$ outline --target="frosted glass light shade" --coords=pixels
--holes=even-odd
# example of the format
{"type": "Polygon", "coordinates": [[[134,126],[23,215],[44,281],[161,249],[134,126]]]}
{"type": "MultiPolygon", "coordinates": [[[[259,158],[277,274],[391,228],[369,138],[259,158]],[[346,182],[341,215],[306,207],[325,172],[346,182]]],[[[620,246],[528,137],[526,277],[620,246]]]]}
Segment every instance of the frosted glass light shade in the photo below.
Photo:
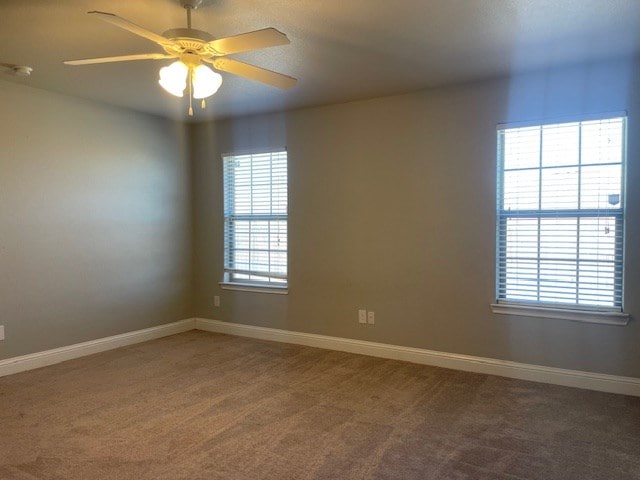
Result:
{"type": "Polygon", "coordinates": [[[222,83],[222,76],[206,66],[201,64],[194,68],[192,76],[193,92],[193,97],[196,99],[203,99],[211,96],[216,93],[222,83]]]}
{"type": "Polygon", "coordinates": [[[160,75],[159,83],[168,93],[181,98],[187,85],[188,70],[189,71],[188,67],[180,61],[177,61],[168,66],[161,68],[159,73],[160,75]]]}

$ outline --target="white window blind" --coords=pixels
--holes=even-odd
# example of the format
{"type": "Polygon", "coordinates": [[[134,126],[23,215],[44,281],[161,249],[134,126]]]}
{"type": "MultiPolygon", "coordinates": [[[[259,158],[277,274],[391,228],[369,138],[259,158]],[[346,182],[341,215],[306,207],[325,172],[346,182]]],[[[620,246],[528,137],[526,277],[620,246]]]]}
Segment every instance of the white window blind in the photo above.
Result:
{"type": "Polygon", "coordinates": [[[288,191],[287,156],[285,151],[242,155],[229,155],[223,157],[224,179],[224,246],[225,282],[275,286],[287,286],[287,247],[288,191]]]}
{"type": "Polygon", "coordinates": [[[625,169],[626,118],[620,118],[498,129],[497,256],[497,302],[528,303],[590,309],[621,310],[623,297],[624,181],[625,169]]]}

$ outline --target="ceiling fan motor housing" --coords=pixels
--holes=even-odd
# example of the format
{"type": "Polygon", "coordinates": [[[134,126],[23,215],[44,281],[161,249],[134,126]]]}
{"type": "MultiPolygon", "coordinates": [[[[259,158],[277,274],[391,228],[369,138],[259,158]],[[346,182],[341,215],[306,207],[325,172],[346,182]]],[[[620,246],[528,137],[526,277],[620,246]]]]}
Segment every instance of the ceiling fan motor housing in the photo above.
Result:
{"type": "Polygon", "coordinates": [[[163,45],[163,47],[167,53],[172,54],[193,53],[206,54],[206,44],[215,39],[213,36],[206,32],[200,30],[187,28],[178,28],[165,31],[163,36],[172,40],[172,44],[163,45]]]}

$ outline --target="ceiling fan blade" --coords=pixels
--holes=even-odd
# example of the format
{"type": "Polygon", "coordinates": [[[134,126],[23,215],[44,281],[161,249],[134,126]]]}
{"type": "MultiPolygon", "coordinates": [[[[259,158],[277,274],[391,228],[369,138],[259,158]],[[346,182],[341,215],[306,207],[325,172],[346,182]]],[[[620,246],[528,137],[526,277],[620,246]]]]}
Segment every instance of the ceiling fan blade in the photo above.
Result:
{"type": "Polygon", "coordinates": [[[85,65],[106,63],[141,60],[155,60],[171,58],[175,58],[174,55],[155,53],[150,53],[146,54],[139,54],[119,56],[95,58],[76,60],[64,61],[63,63],[67,65],[85,65]]]}
{"type": "Polygon", "coordinates": [[[171,40],[148,30],[118,16],[107,12],[95,11],[91,11],[87,13],[98,16],[101,19],[116,26],[161,45],[172,45],[173,43],[171,40]]]}
{"type": "Polygon", "coordinates": [[[273,28],[266,28],[264,29],[214,40],[206,45],[217,55],[225,55],[275,46],[289,44],[290,42],[286,35],[273,28]]]}
{"type": "Polygon", "coordinates": [[[261,82],[278,88],[287,89],[292,87],[298,82],[295,78],[252,65],[228,58],[215,58],[208,61],[217,69],[249,79],[261,82]]]}

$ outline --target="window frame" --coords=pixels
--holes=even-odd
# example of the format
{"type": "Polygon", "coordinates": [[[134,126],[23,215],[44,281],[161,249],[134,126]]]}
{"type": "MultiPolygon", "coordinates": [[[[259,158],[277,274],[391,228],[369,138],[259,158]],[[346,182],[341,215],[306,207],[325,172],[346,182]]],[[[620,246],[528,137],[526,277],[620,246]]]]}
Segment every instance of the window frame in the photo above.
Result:
{"type": "Polygon", "coordinates": [[[283,148],[272,148],[245,150],[229,152],[221,154],[222,170],[223,231],[223,279],[219,284],[222,289],[252,292],[278,294],[288,294],[289,284],[288,274],[289,270],[289,207],[290,203],[289,184],[289,155],[287,149],[283,148]],[[233,274],[259,275],[266,272],[229,268],[227,264],[227,258],[232,256],[231,252],[227,253],[227,238],[232,235],[227,233],[227,223],[229,219],[227,215],[227,198],[225,164],[228,158],[244,156],[277,154],[283,152],[286,156],[287,181],[286,208],[286,214],[246,214],[232,215],[236,220],[251,221],[269,221],[274,220],[285,221],[287,226],[286,274],[279,274],[271,272],[270,278],[281,278],[285,281],[281,283],[247,279],[234,279],[233,274]]]}
{"type": "MultiPolygon", "coordinates": [[[[629,315],[624,312],[624,280],[625,258],[624,252],[626,228],[626,203],[628,115],[626,111],[597,115],[584,115],[579,117],[546,119],[539,121],[506,123],[497,125],[496,134],[497,169],[496,202],[496,214],[495,303],[491,304],[492,312],[497,314],[558,319],[614,325],[628,325],[629,315]],[[523,212],[526,218],[562,217],[567,218],[574,218],[579,222],[579,218],[597,216],[602,213],[602,209],[564,209],[548,210],[544,208],[508,211],[504,210],[504,156],[500,136],[501,132],[510,129],[562,124],[614,119],[623,119],[622,143],[623,151],[621,162],[621,187],[622,209],[612,209],[607,215],[615,218],[616,228],[622,228],[621,237],[616,239],[616,250],[620,246],[619,261],[614,262],[614,268],[622,283],[620,287],[620,306],[603,306],[579,304],[566,304],[540,301],[512,300],[500,297],[501,290],[505,285],[502,274],[507,270],[503,267],[508,258],[502,251],[508,247],[500,241],[500,236],[504,229],[508,218],[522,218],[523,212]]],[[[538,169],[541,175],[545,168],[541,163],[538,169]]],[[[577,168],[582,169],[582,163],[577,168]]],[[[540,277],[536,279],[539,285],[540,277]]],[[[542,190],[542,183],[538,186],[542,190]]]]}

